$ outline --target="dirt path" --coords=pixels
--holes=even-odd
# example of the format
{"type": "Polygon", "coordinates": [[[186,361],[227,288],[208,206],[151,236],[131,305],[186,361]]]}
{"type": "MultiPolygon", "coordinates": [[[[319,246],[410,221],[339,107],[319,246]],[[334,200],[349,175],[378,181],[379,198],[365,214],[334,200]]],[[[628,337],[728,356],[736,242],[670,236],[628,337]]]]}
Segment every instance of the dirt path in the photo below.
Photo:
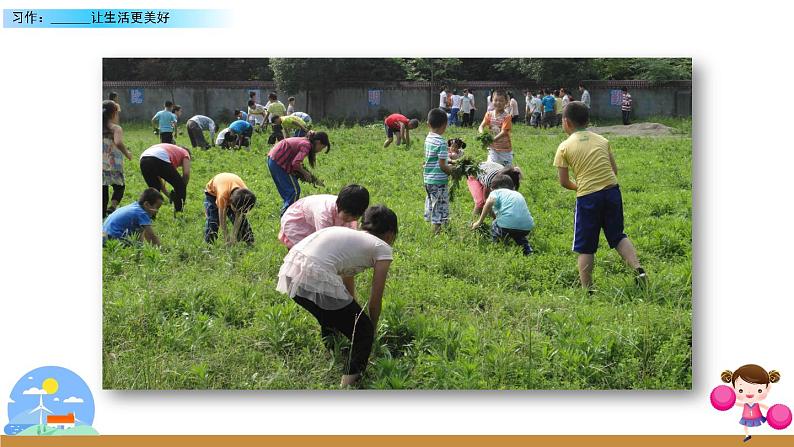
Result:
{"type": "Polygon", "coordinates": [[[657,123],[634,123],[636,124],[624,125],[620,125],[600,127],[592,127],[587,129],[591,131],[600,134],[608,134],[626,136],[667,136],[679,133],[673,128],[657,123]]]}

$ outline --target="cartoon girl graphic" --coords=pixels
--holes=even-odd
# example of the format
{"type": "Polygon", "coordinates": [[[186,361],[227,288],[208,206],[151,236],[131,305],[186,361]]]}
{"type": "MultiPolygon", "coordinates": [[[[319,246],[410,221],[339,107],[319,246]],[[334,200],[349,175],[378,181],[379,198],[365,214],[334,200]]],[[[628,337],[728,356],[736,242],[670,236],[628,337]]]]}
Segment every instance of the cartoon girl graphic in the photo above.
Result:
{"type": "Polygon", "coordinates": [[[749,441],[752,437],[749,433],[749,427],[758,427],[767,421],[760,410],[767,410],[769,406],[759,403],[767,398],[772,383],[778,382],[781,374],[775,370],[767,371],[758,365],[752,364],[746,364],[735,371],[725,370],[721,375],[722,381],[732,386],[736,396],[735,406],[744,408],[739,423],[744,426],[745,442],[749,441]]]}

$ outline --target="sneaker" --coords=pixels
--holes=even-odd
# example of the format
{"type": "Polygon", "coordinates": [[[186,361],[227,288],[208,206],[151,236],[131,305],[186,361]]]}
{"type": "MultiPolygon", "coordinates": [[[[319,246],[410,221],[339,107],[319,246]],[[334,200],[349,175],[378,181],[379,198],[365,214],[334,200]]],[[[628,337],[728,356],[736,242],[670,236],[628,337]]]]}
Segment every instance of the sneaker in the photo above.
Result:
{"type": "Polygon", "coordinates": [[[747,435],[743,440],[743,442],[745,442],[749,441],[752,437],[751,435],[747,435]]]}

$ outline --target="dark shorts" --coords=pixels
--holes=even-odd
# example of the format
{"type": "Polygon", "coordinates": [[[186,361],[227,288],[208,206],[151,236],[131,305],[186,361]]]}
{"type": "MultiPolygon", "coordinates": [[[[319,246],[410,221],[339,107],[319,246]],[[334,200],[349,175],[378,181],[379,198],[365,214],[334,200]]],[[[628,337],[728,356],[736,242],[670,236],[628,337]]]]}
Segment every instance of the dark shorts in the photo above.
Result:
{"type": "Polygon", "coordinates": [[[384,122],[385,130],[386,134],[389,139],[393,138],[394,134],[399,132],[392,129],[384,122]]]}
{"type": "Polygon", "coordinates": [[[622,203],[622,196],[618,186],[614,186],[593,193],[578,197],[576,201],[575,228],[573,251],[582,254],[593,254],[598,250],[599,236],[602,228],[610,248],[615,248],[621,240],[627,237],[624,232],[624,225],[622,203]]]}
{"type": "Polygon", "coordinates": [[[160,132],[159,134],[161,144],[162,143],[175,144],[173,136],[173,132],[160,132]]]}

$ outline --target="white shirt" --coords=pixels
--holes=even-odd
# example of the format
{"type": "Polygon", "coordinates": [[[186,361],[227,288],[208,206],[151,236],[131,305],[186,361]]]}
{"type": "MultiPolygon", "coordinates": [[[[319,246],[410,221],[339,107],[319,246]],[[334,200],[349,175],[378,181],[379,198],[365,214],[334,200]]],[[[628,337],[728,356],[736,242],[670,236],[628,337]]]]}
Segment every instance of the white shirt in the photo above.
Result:
{"type": "Polygon", "coordinates": [[[531,106],[531,102],[533,97],[531,95],[527,94],[525,97],[525,110],[529,110],[531,114],[532,107],[531,106]]]}
{"type": "Polygon", "coordinates": [[[531,101],[532,108],[531,109],[532,113],[541,113],[542,111],[542,100],[538,97],[534,97],[531,101]]]}
{"type": "Polygon", "coordinates": [[[472,93],[469,93],[468,96],[469,97],[471,101],[471,105],[472,109],[476,110],[476,108],[474,96],[472,93]]]}
{"type": "Polygon", "coordinates": [[[439,108],[446,108],[446,104],[447,94],[444,90],[440,94],[439,108]]]}
{"type": "Polygon", "coordinates": [[[452,96],[452,108],[460,109],[461,107],[462,96],[456,94],[452,96]]]}
{"type": "Polygon", "coordinates": [[[231,129],[227,127],[219,132],[217,136],[215,144],[219,147],[224,141],[226,136],[231,130],[231,129]]]}
{"type": "Polygon", "coordinates": [[[519,109],[517,101],[515,98],[511,98],[509,106],[510,106],[510,114],[514,116],[519,115],[519,109]]]}
{"type": "Polygon", "coordinates": [[[581,100],[589,109],[591,106],[591,100],[589,91],[585,89],[582,94],[581,100]]]}
{"type": "Polygon", "coordinates": [[[352,276],[374,266],[377,261],[393,259],[391,247],[381,239],[364,231],[355,230],[345,227],[334,226],[322,229],[306,237],[293,247],[285,258],[279,272],[277,290],[292,297],[299,296],[312,301],[320,307],[327,310],[335,310],[347,306],[353,299],[342,283],[342,276],[352,276]]]}
{"type": "Polygon", "coordinates": [[[166,149],[162,146],[158,144],[151,147],[147,149],[141,154],[140,158],[147,157],[147,156],[154,157],[158,159],[166,162],[170,164],[171,163],[169,155],[166,149]]]}
{"type": "Polygon", "coordinates": [[[469,113],[471,113],[470,112],[472,108],[472,100],[470,97],[466,96],[462,96],[461,103],[461,109],[464,114],[469,113]]]}

